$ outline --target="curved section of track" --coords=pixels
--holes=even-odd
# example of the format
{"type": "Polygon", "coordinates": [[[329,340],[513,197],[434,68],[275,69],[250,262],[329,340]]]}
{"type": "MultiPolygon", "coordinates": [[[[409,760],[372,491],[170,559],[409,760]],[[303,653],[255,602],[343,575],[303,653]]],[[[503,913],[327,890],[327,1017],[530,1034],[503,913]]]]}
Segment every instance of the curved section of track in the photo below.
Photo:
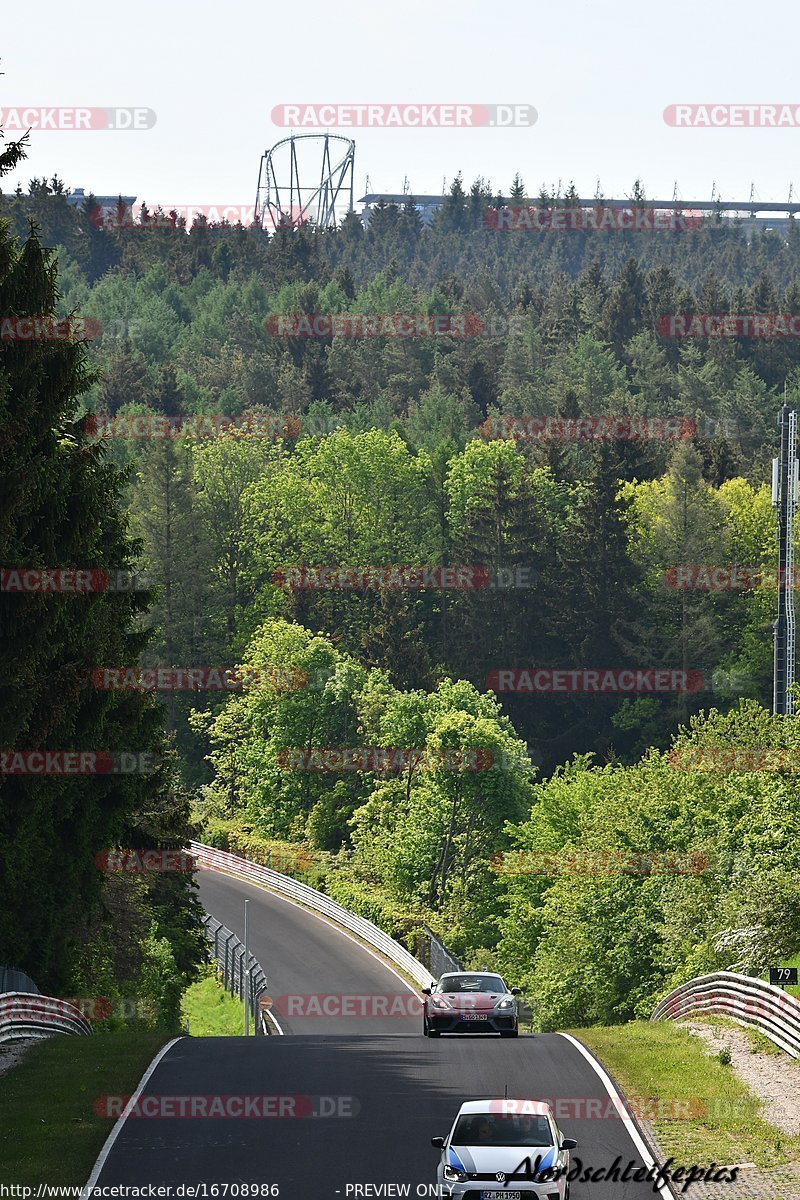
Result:
{"type": "Polygon", "coordinates": [[[387,1035],[418,1034],[421,1029],[421,1003],[417,1005],[418,992],[362,944],[330,922],[280,896],[248,882],[208,870],[200,873],[200,897],[206,909],[242,939],[244,934],[243,900],[248,898],[248,947],[265,971],[276,1017],[285,1034],[383,1034],[387,1035]],[[364,1012],[369,1015],[337,1016],[340,1011],[364,1012]]]}
{"type": "MultiPolygon", "coordinates": [[[[510,1041],[480,1035],[429,1040],[422,1037],[419,1017],[285,1017],[278,1013],[287,1037],[181,1039],[166,1053],[147,1082],[139,1106],[156,1115],[128,1116],[104,1162],[97,1181],[101,1185],[172,1185],[171,1197],[199,1198],[270,1194],[236,1191],[232,1185],[275,1185],[282,1200],[364,1200],[368,1197],[435,1195],[437,1153],[430,1145],[430,1136],[447,1132],[458,1106],[465,1099],[504,1094],[566,1102],[561,1131],[578,1139],[581,1164],[594,1170],[643,1162],[623,1121],[615,1113],[602,1079],[578,1048],[561,1035],[524,1036],[510,1041]],[[181,1115],[176,1098],[201,1098],[200,1111],[216,1096],[227,1110],[252,1105],[252,1116],[181,1115]]],[[[266,971],[273,996],[346,995],[410,995],[411,990],[387,965],[322,919],[256,886],[207,871],[200,880],[201,897],[208,910],[241,936],[243,932],[243,899],[249,899],[249,944],[266,971]]],[[[654,1195],[651,1183],[574,1182],[570,1200],[643,1200],[654,1195]]]]}

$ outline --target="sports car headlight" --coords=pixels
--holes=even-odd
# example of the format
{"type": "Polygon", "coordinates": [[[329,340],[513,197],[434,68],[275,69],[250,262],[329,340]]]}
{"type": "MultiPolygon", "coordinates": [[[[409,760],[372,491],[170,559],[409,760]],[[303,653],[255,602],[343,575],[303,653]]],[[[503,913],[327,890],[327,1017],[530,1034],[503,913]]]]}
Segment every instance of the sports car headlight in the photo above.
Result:
{"type": "Polygon", "coordinates": [[[440,1009],[451,1010],[453,1006],[443,997],[432,997],[431,1003],[434,1008],[440,1009]]]}
{"type": "Polygon", "coordinates": [[[449,1165],[445,1165],[443,1171],[443,1178],[449,1182],[466,1182],[468,1178],[467,1174],[449,1165]]]}
{"type": "Polygon", "coordinates": [[[507,997],[502,999],[497,1002],[495,1007],[501,1009],[510,1009],[514,1007],[514,1001],[511,997],[507,997]]]}

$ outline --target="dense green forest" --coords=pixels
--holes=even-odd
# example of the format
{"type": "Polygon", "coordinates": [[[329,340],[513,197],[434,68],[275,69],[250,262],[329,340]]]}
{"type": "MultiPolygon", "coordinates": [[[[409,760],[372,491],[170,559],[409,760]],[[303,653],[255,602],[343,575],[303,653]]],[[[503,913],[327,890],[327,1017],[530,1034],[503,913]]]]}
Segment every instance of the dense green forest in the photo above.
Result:
{"type": "MultiPolygon", "coordinates": [[[[95,789],[98,810],[82,810],[76,784],[68,805],[77,822],[53,839],[53,781],[37,781],[41,820],[25,822],[26,855],[44,838],[78,857],[146,831],[164,845],[187,830],[190,807],[207,840],[260,855],[280,840],[310,847],[316,863],[306,877],[410,942],[424,918],[466,962],[497,965],[529,987],[541,1027],[644,1016],[668,985],[714,966],[761,970],[771,956],[800,950],[796,769],[784,758],[778,770],[680,770],[681,746],[797,747],[798,720],[770,716],[776,549],[769,481],[780,404],[800,400],[798,339],[671,339],[659,335],[659,318],[672,313],[800,313],[799,234],[747,233],[716,213],[701,228],[670,232],[512,232],[489,228],[485,212],[505,199],[455,179],[444,208],[424,227],[413,205],[378,207],[366,228],[353,213],[334,231],[217,226],[102,228],[56,178],[1,198],[5,309],[14,313],[68,312],[96,321],[100,334],[81,347],[1,346],[9,519],[1,538],[4,562],[40,565],[58,549],[60,563],[129,564],[150,573],[154,590],[142,600],[102,597],[80,611],[53,599],[2,598],[14,643],[11,682],[30,689],[28,710],[11,703],[3,745],[49,745],[102,716],[159,743],[170,769],[128,797],[95,789]],[[493,693],[498,672],[537,668],[691,671],[694,689],[663,694],[493,693]],[[248,667],[263,681],[231,695],[202,691],[98,691],[92,669],[133,666],[248,667]],[[414,315],[462,319],[453,330],[418,337],[276,336],[276,315],[414,315]],[[391,568],[478,568],[487,587],[291,587],[293,568],[391,568]],[[530,418],[673,418],[666,438],[527,437],[530,418]],[[699,870],[530,871],[524,854],[674,854],[699,870]],[[236,417],[242,427],[209,436],[98,437],[96,430],[147,418],[236,417]],[[675,586],[676,569],[685,564],[765,567],[761,586],[725,590],[675,586]],[[387,770],[370,762],[339,770],[307,761],[313,750],[415,747],[429,757],[387,770]],[[42,725],[46,671],[70,680],[42,725]],[[57,623],[41,663],[31,648],[44,613],[57,623]],[[97,516],[78,525],[101,542],[75,541],[81,505],[97,516]],[[85,477],[63,489],[74,458],[85,477]]],[[[33,785],[0,779],[0,814],[13,838],[33,785]]],[[[176,955],[176,933],[160,933],[157,884],[150,895],[119,899],[154,915],[150,936],[176,955]]],[[[41,944],[56,963],[60,935],[40,912],[41,944]]],[[[88,884],[74,877],[67,910],[78,912],[88,884]]],[[[22,960],[31,931],[4,930],[22,960]]],[[[537,203],[570,206],[572,193],[537,203]]],[[[525,197],[517,176],[509,201],[525,197]]]]}
{"type": "MultiPolygon", "coordinates": [[[[112,846],[183,846],[190,827],[189,799],[180,787],[161,712],[150,695],[101,692],[87,685],[93,670],[110,660],[135,660],[148,642],[142,619],[151,597],[147,592],[101,590],[89,596],[4,591],[0,599],[3,689],[0,704],[0,846],[0,962],[27,971],[45,995],[101,996],[114,1009],[124,997],[127,1009],[169,1029],[178,1021],[181,994],[205,956],[200,910],[189,875],[107,875],[98,870],[97,855],[112,846]],[[78,751],[149,769],[46,774],[18,772],[14,755],[46,750],[61,756],[78,751]]],[[[132,569],[142,548],[131,535],[122,497],[122,476],[81,430],[81,398],[95,378],[82,345],[72,340],[10,340],[0,341],[0,561],[5,569],[79,567],[109,574],[132,569]]],[[[20,245],[0,223],[0,312],[8,316],[53,314],[57,304],[56,264],[34,232],[20,245]]],[[[24,151],[18,143],[8,143],[0,157],[0,175],[12,169],[24,151]]]]}

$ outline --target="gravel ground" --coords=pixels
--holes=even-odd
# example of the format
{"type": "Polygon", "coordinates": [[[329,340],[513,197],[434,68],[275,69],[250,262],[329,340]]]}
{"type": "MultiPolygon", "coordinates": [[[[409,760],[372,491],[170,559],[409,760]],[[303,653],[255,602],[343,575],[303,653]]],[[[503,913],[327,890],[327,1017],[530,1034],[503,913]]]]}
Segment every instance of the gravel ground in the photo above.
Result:
{"type": "Polygon", "coordinates": [[[29,1038],[0,1044],[0,1076],[8,1072],[22,1061],[30,1047],[36,1044],[39,1039],[29,1038]]]}
{"type": "Polygon", "coordinates": [[[763,1103],[762,1114],[764,1119],[789,1135],[800,1136],[800,1064],[781,1051],[777,1054],[753,1053],[747,1033],[734,1027],[718,1027],[719,1035],[715,1034],[712,1023],[685,1021],[680,1023],[690,1032],[706,1041],[710,1052],[715,1055],[726,1046],[730,1050],[732,1068],[753,1094],[759,1096],[763,1103]]]}
{"type": "MultiPolygon", "coordinates": [[[[764,1119],[789,1135],[800,1135],[800,1064],[785,1054],[754,1053],[747,1033],[732,1026],[719,1027],[719,1037],[709,1022],[681,1021],[683,1027],[706,1042],[710,1054],[715,1055],[726,1046],[731,1053],[731,1069],[763,1103],[762,1114],[764,1119]]],[[[734,1184],[693,1184],[683,1194],[690,1200],[800,1200],[800,1162],[793,1162],[772,1170],[762,1169],[751,1163],[740,1164],[739,1176],[734,1184]]],[[[665,1161],[668,1156],[661,1152],[660,1160],[665,1161]]],[[[648,1128],[648,1134],[655,1140],[654,1132],[648,1128]]]]}

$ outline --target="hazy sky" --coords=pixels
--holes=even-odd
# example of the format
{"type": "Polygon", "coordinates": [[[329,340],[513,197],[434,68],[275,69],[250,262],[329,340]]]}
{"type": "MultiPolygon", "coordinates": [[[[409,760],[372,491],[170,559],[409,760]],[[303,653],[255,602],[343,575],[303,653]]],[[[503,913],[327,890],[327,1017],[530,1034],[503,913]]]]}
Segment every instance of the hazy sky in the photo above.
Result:
{"type": "MultiPolygon", "coordinates": [[[[747,198],[753,180],[760,199],[786,199],[791,180],[800,194],[800,129],[670,128],[663,119],[664,107],[676,103],[777,103],[800,108],[797,60],[798,8],[783,0],[766,7],[735,0],[723,4],[654,3],[536,4],[536,0],[462,1],[308,0],[284,4],[135,1],[82,6],[39,0],[33,5],[10,5],[3,14],[1,106],[136,106],[156,110],[156,126],[140,131],[33,131],[30,154],[18,178],[57,174],[72,188],[134,195],[150,204],[252,204],[261,153],[291,131],[272,124],[272,108],[282,103],[505,103],[534,105],[539,119],[532,128],[370,129],[337,130],[356,139],[355,197],[363,195],[367,174],[374,191],[401,191],[406,175],[414,192],[436,192],[461,169],[467,185],[479,174],[506,193],[516,170],[534,195],[542,183],[574,180],[580,194],[593,195],[599,177],[605,196],[628,194],[637,175],[651,197],[671,197],[676,179],[683,198],[710,197],[713,181],[724,198],[747,198]]],[[[4,178],[3,191],[15,187],[17,175],[4,178]]]]}

